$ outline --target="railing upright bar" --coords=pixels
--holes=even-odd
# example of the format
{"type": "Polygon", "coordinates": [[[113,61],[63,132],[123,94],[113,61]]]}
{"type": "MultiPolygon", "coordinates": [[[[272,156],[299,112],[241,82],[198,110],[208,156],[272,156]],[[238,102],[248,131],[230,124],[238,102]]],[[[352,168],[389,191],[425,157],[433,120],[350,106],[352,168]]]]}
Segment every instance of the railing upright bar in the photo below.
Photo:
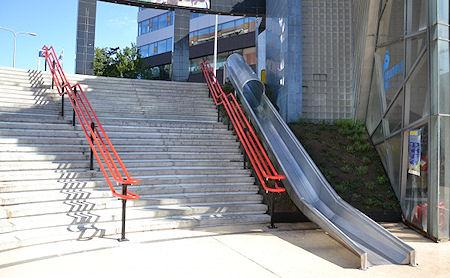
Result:
{"type": "Polygon", "coordinates": [[[97,116],[85,95],[79,83],[71,86],[66,77],[59,61],[54,48],[43,46],[45,61],[49,68],[52,75],[52,88],[56,87],[63,99],[66,93],[73,108],[72,123],[74,126],[77,118],[87,139],[91,151],[90,164],[90,169],[93,169],[93,157],[99,162],[99,167],[113,195],[123,200],[140,198],[139,196],[129,191],[127,187],[122,188],[122,195],[116,192],[112,183],[109,177],[109,173],[118,183],[127,185],[137,184],[140,182],[130,177],[126,168],[103,128],[97,116]],[[116,160],[119,165],[121,170],[116,166],[116,160]],[[122,171],[126,177],[122,177],[122,171]]]}
{"type": "MultiPolygon", "coordinates": [[[[280,193],[286,190],[277,183],[286,177],[278,174],[250,123],[237,100],[233,94],[226,94],[222,89],[217,79],[214,75],[209,64],[205,61],[201,65],[202,70],[211,95],[215,101],[214,101],[217,106],[223,106],[227,116],[239,140],[244,150],[244,164],[247,157],[250,163],[253,167],[253,170],[264,190],[269,193],[280,193]],[[270,180],[274,180],[274,187],[269,187],[266,182],[270,180]]],[[[274,205],[271,199],[270,202],[270,206],[273,210],[274,205]]]]}

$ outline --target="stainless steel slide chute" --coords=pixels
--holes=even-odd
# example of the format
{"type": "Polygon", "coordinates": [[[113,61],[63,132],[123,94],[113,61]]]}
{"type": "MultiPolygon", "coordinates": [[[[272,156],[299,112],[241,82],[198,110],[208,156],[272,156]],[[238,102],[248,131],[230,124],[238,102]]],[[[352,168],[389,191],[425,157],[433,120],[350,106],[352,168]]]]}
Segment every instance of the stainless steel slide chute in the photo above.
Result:
{"type": "Polygon", "coordinates": [[[372,265],[389,264],[406,264],[415,265],[415,250],[368,217],[340,198],[325,178],[301,144],[266,96],[264,92],[264,86],[253,71],[245,62],[241,55],[233,54],[228,59],[226,64],[228,77],[233,85],[242,104],[270,154],[286,177],[284,184],[290,197],[299,209],[312,221],[318,225],[360,258],[362,270],[372,265]]]}

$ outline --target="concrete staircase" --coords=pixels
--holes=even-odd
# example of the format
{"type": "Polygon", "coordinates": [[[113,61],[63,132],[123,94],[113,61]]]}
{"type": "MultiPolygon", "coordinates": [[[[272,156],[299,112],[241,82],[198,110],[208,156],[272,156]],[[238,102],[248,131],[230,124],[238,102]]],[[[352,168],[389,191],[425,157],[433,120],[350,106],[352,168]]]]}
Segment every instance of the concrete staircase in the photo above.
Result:
{"type": "MultiPolygon", "coordinates": [[[[72,75],[69,79],[80,82],[87,91],[88,96],[107,132],[133,177],[141,179],[143,184],[131,189],[142,196],[140,200],[128,202],[127,219],[127,232],[206,226],[267,223],[270,219],[255,182],[248,169],[243,169],[243,159],[236,139],[223,123],[217,123],[217,113],[204,84],[133,80],[72,75]]],[[[60,117],[61,98],[50,88],[51,80],[48,73],[0,68],[0,251],[25,246],[74,239],[86,240],[96,236],[106,236],[120,233],[121,202],[112,197],[99,170],[89,171],[89,149],[80,128],[71,126],[72,108],[66,98],[66,117],[60,117]]]]}

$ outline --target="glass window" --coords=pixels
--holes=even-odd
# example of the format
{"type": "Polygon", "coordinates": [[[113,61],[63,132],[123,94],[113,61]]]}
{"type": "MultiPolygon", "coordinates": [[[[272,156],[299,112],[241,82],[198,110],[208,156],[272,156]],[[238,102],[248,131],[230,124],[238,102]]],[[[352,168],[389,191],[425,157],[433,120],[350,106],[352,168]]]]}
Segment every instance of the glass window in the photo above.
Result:
{"type": "Polygon", "coordinates": [[[397,197],[400,197],[400,185],[401,153],[402,146],[401,141],[401,133],[386,141],[386,156],[388,164],[387,172],[391,182],[393,188],[395,193],[396,193],[397,197]]]}
{"type": "Polygon", "coordinates": [[[153,43],[149,44],[149,55],[152,56],[157,54],[157,43],[153,43]]]}
{"type": "Polygon", "coordinates": [[[450,23],[449,18],[449,1],[447,0],[436,0],[438,1],[438,5],[437,9],[438,13],[438,21],[443,23],[448,24],[450,23]]]}
{"type": "Polygon", "coordinates": [[[447,234],[450,238],[450,213],[448,208],[450,207],[450,164],[446,158],[450,159],[450,117],[442,117],[440,121],[440,132],[441,136],[440,140],[440,167],[439,171],[440,177],[439,192],[438,190],[439,198],[438,208],[439,220],[439,233],[443,238],[447,234]]]}
{"type": "Polygon", "coordinates": [[[438,45],[439,51],[438,55],[439,71],[439,112],[442,113],[450,114],[450,57],[449,48],[450,44],[447,42],[438,40],[438,45]]]}
{"type": "Polygon", "coordinates": [[[155,17],[150,20],[151,22],[152,28],[151,32],[155,31],[159,29],[159,22],[158,17],[155,17]]]}
{"type": "Polygon", "coordinates": [[[406,48],[406,62],[407,72],[409,72],[411,68],[414,64],[418,58],[421,53],[427,45],[427,42],[426,33],[423,33],[423,34],[410,38],[407,39],[406,48]]]}
{"type": "Polygon", "coordinates": [[[163,14],[158,17],[158,23],[159,29],[160,29],[164,28],[168,26],[167,18],[167,14],[163,14]]]}
{"type": "Polygon", "coordinates": [[[378,43],[382,44],[388,42],[397,40],[403,37],[404,29],[404,0],[395,0],[391,1],[388,1],[383,13],[380,21],[378,39],[378,43]]]}
{"type": "Polygon", "coordinates": [[[402,128],[402,121],[403,111],[404,95],[402,90],[393,104],[389,109],[389,110],[386,116],[386,123],[387,127],[386,131],[390,134],[394,133],[402,128]]]}
{"type": "Polygon", "coordinates": [[[428,85],[428,55],[424,55],[420,63],[417,67],[412,75],[406,84],[405,89],[408,96],[407,99],[409,99],[409,108],[408,123],[412,123],[429,115],[429,106],[430,108],[428,85]]]}
{"type": "Polygon", "coordinates": [[[166,41],[167,40],[162,40],[164,41],[159,41],[158,44],[158,54],[167,52],[166,41]]]}
{"type": "Polygon", "coordinates": [[[414,33],[418,31],[426,30],[428,22],[427,21],[427,15],[428,9],[427,11],[428,1],[426,0],[408,0],[407,15],[407,31],[409,34],[414,33]]]}
{"type": "Polygon", "coordinates": [[[173,48],[172,38],[170,38],[166,40],[166,50],[167,52],[171,52],[173,48]]]}
{"type": "Polygon", "coordinates": [[[372,136],[372,140],[374,144],[377,144],[383,141],[385,137],[383,131],[383,125],[381,122],[374,132],[372,136]]]}
{"type": "Polygon", "coordinates": [[[375,55],[377,60],[376,65],[381,68],[382,75],[383,79],[381,80],[382,86],[382,96],[386,102],[386,108],[390,104],[396,94],[401,86],[404,80],[405,63],[404,60],[404,42],[400,42],[388,46],[380,48],[377,50],[375,55]]]}
{"type": "Polygon", "coordinates": [[[405,135],[408,141],[408,163],[405,168],[407,169],[406,188],[405,196],[403,203],[404,212],[406,220],[410,222],[425,231],[427,231],[428,199],[428,150],[428,129],[427,125],[422,127],[408,131],[405,135]]]}
{"type": "Polygon", "coordinates": [[[140,49],[140,54],[142,58],[145,58],[149,56],[149,49],[148,45],[144,45],[146,46],[142,46],[140,49]]]}
{"type": "Polygon", "coordinates": [[[366,125],[368,133],[371,134],[379,123],[381,119],[382,115],[382,108],[380,96],[380,90],[378,78],[379,74],[375,68],[372,75],[372,82],[370,91],[369,100],[367,111],[366,125]]]}

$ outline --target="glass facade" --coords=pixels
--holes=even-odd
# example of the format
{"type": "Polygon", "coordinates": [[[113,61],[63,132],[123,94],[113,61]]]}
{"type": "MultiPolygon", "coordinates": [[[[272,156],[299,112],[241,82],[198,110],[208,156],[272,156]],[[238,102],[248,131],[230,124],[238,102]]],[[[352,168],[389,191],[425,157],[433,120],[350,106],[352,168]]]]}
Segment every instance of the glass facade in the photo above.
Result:
{"type": "Polygon", "coordinates": [[[173,20],[174,14],[172,11],[165,13],[148,19],[138,23],[138,36],[148,33],[156,31],[160,29],[168,27],[173,25],[173,20]]]}
{"type": "Polygon", "coordinates": [[[446,161],[450,154],[450,100],[449,7],[448,0],[387,0],[381,2],[376,49],[366,117],[367,130],[380,155],[394,189],[401,204],[405,221],[423,231],[436,240],[448,240],[450,236],[449,230],[450,184],[450,162],[446,161]]]}
{"type": "MultiPolygon", "coordinates": [[[[242,55],[247,63],[248,64],[252,66],[257,64],[256,63],[257,58],[256,55],[256,48],[254,47],[250,47],[252,48],[241,49],[233,51],[227,52],[219,53],[217,59],[217,68],[219,69],[223,68],[224,64],[225,64],[227,59],[230,55],[234,53],[238,53],[242,55]]],[[[211,54],[210,56],[200,57],[201,58],[191,59],[190,62],[190,72],[193,73],[201,73],[201,69],[200,64],[204,61],[202,60],[207,59],[211,62],[215,59],[214,58],[211,54]]]]}
{"type": "Polygon", "coordinates": [[[160,54],[167,52],[171,52],[173,48],[173,42],[172,38],[168,38],[160,41],[155,42],[142,46],[139,48],[139,52],[142,58],[146,58],[152,56],[160,54]]]}
{"type": "MultiPolygon", "coordinates": [[[[223,23],[218,25],[218,37],[220,38],[231,37],[229,36],[239,35],[255,31],[256,19],[252,17],[246,17],[235,20],[223,23]]],[[[208,27],[190,32],[189,37],[190,45],[196,45],[208,41],[214,40],[215,30],[215,26],[208,27]]]]}

